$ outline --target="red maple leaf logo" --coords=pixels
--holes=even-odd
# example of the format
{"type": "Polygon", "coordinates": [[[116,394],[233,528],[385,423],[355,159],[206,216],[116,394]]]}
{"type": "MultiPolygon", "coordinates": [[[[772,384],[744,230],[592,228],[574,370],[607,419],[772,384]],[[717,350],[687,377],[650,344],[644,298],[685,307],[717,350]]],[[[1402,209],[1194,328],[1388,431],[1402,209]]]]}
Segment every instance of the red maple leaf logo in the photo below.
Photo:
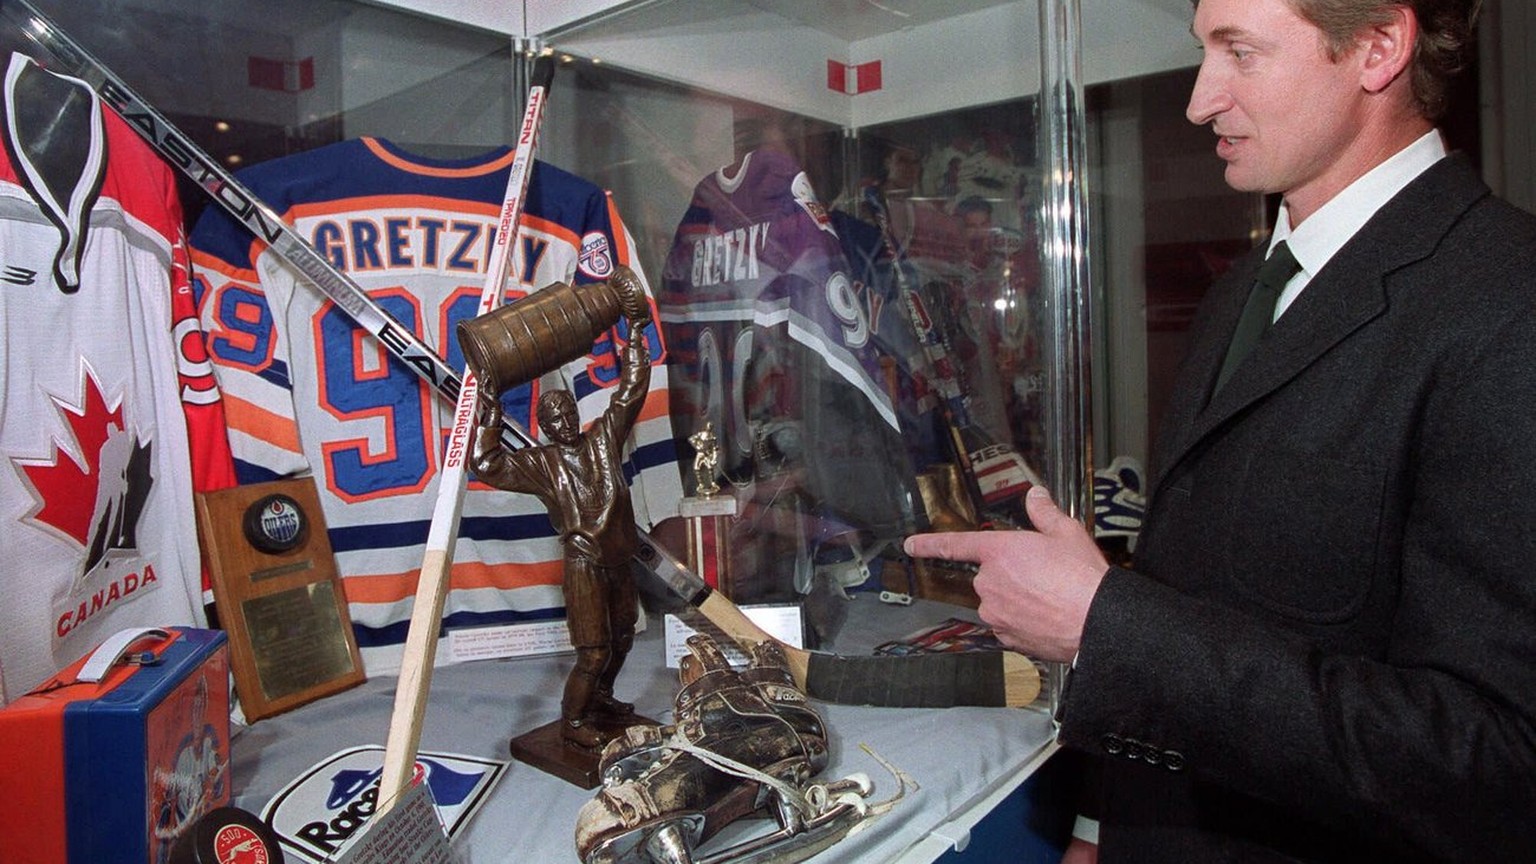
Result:
{"type": "Polygon", "coordinates": [[[89,540],[99,491],[103,452],[114,433],[123,434],[125,427],[121,404],[109,408],[93,375],[87,370],[82,407],[70,405],[54,396],[52,400],[72,439],[55,442],[47,459],[16,461],[40,506],[28,517],[33,522],[53,529],[84,547],[89,540]]]}

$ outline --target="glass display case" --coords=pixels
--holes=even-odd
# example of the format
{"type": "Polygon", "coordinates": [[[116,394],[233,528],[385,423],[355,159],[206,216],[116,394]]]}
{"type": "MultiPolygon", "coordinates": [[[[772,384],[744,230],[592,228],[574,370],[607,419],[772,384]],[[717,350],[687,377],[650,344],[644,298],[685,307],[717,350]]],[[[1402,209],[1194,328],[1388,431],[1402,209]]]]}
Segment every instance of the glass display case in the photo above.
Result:
{"type": "Polygon", "coordinates": [[[720,442],[722,480],[741,500],[727,539],[731,591],[745,603],[808,599],[812,639],[835,636],[819,613],[861,586],[965,599],[924,564],[901,560],[897,541],[917,529],[1023,523],[1022,490],[1047,481],[1071,503],[1085,488],[1086,443],[1076,413],[1084,364],[1068,359],[1080,332],[1068,317],[1085,282],[1073,266],[1051,273],[1052,261],[1079,262],[1082,210],[1050,206],[1053,190],[1076,191],[1037,154],[1047,125],[1081,147],[1080,83],[1071,67],[1053,71],[1069,96],[1042,122],[1038,101],[1040,9],[1033,4],[979,3],[961,7],[900,9],[820,4],[727,3],[702,5],[631,4],[547,28],[540,38],[566,61],[555,91],[577,107],[551,121],[551,141],[572,135],[581,173],[598,176],[621,199],[647,202],[629,218],[648,272],[660,275],[660,300],[676,395],[672,415],[680,443],[708,424],[720,442]],[[747,254],[733,257],[732,233],[744,231],[747,254]],[[945,62],[964,49],[974,52],[971,62],[945,62]],[[1049,339],[1061,327],[1072,328],[1068,340],[1049,339]]]}
{"type": "MultiPolygon", "coordinates": [[[[799,605],[808,647],[841,650],[850,606],[918,598],[975,606],[965,568],[908,559],[900,540],[915,531],[1024,527],[1023,491],[1041,483],[1120,560],[1132,550],[1152,438],[1196,303],[1218,274],[1267,235],[1275,202],[1226,188],[1207,133],[1182,116],[1200,54],[1189,34],[1189,0],[572,0],[528,3],[463,0],[31,0],[224,170],[290,197],[274,203],[338,269],[359,277],[388,313],[457,369],[464,359],[452,337],[494,237],[496,195],[466,194],[463,219],[418,213],[425,191],[380,185],[379,171],[468,183],[503,177],[521,126],[532,58],[552,53],[557,66],[538,149],[542,172],[599,193],[596,211],[549,208],[515,253],[513,292],[534,293],[546,278],[600,277],[622,262],[641,274],[655,302],[654,371],[642,432],[626,463],[642,528],[737,605],[799,605]],[[359,178],[357,191],[322,190],[284,172],[325,150],[359,178]],[[459,280],[428,302],[388,275],[395,263],[459,280]]],[[[242,483],[311,470],[324,493],[333,542],[369,674],[396,672],[454,404],[392,350],[336,320],[338,303],[278,291],[261,236],[239,249],[204,245],[207,223],[231,207],[186,175],[176,180],[214,362],[251,378],[224,395],[242,483]],[[309,353],[263,340],[284,315],[309,353]],[[320,399],[322,419],[306,427],[298,399],[320,399]],[[352,353],[323,370],[329,338],[352,353]]],[[[471,483],[442,631],[545,622],[561,615],[559,553],[541,507],[471,483]],[[527,532],[533,545],[497,546],[505,533],[527,532]]],[[[1453,146],[1481,155],[1498,189],[1516,199],[1532,186],[1529,126],[1504,118],[1525,111],[1529,62],[1517,48],[1536,25],[1506,1],[1491,4],[1504,29],[1484,38],[1481,85],[1495,110],[1480,116],[1473,97],[1449,126],[1453,146]]],[[[583,399],[612,385],[613,369],[595,360],[554,371],[503,397],[508,413],[536,433],[535,388],[568,385],[583,399]]],[[[8,2],[0,36],[12,51],[37,53],[8,2]]],[[[650,585],[646,606],[672,611],[679,601],[650,585]]],[[[1049,684],[1035,708],[1050,711],[1061,670],[1046,670],[1049,684]]]]}
{"type": "MultiPolygon", "coordinates": [[[[499,9],[481,4],[276,3],[263,5],[156,3],[53,4],[37,7],[222,168],[286,197],[277,210],[352,278],[372,269],[368,292],[393,290],[385,274],[399,260],[421,268],[439,242],[475,249],[470,225],[431,230],[412,212],[301,220],[320,205],[276,179],[330,146],[361,142],[358,156],[417,176],[475,173],[517,137],[529,57],[553,51],[559,60],[538,157],[611,194],[613,251],[643,275],[657,303],[660,342],[652,411],[668,415],[640,443],[631,472],[678,473],[680,490],[660,481],[640,494],[641,523],[682,557],[710,530],[719,560],[709,579],[739,604],[800,603],[810,646],[833,648],[851,594],[880,591],[973,603],[966,573],[904,558],[900,538],[928,529],[1023,525],[1022,491],[1043,482],[1074,515],[1090,513],[1089,314],[1090,214],[1080,12],[1073,3],[977,2],[954,6],[788,3],[630,3],[499,9]],[[697,434],[707,428],[717,442],[711,478],[732,502],[728,519],[685,518],[678,507],[699,490],[697,434]]],[[[343,377],[323,335],[306,348],[297,303],[319,323],[332,307],[264,284],[261,241],[209,268],[202,225],[225,218],[191,174],[177,178],[193,249],[214,366],[263,379],[224,387],[242,482],[312,470],[320,487],[366,666],[390,672],[410,591],[410,557],[425,539],[427,500],[452,407],[380,347],[357,343],[343,377]],[[384,373],[401,388],[388,397],[340,395],[384,373]],[[302,369],[319,362],[323,387],[308,396],[302,369]],[[260,425],[274,419],[290,431],[286,445],[260,425]],[[309,422],[307,398],[318,398],[324,418],[309,422]]],[[[469,575],[503,561],[468,537],[452,577],[481,584],[449,595],[445,628],[511,623],[559,612],[548,566],[517,577],[469,575]]],[[[465,303],[413,313],[380,303],[429,347],[459,363],[449,332],[465,303]]],[[[1166,59],[1135,49],[1089,75],[1119,75],[1166,59]]],[[[472,486],[464,533],[514,530],[475,503],[472,486]]],[[[513,266],[527,290],[537,290],[539,245],[530,241],[513,266]]],[[[529,386],[506,404],[534,427],[529,386]]],[[[1178,15],[1138,6],[1149,22],[1177,30],[1178,15]]],[[[444,270],[476,263],[443,250],[444,270]]],[[[12,26],[9,45],[36,51],[12,26]]]]}

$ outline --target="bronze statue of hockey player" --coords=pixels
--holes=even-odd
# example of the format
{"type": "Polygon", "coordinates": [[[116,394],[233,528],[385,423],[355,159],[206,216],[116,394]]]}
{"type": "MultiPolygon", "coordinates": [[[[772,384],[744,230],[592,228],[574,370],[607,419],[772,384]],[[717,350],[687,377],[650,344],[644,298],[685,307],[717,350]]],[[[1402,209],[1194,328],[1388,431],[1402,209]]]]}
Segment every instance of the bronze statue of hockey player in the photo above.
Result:
{"type": "Polygon", "coordinates": [[[634,720],[633,706],[614,697],[613,686],[633,643],[639,601],[630,564],[638,543],[635,518],[621,462],[624,444],[642,409],[650,378],[650,356],[644,329],[651,321],[649,302],[636,276],[621,267],[606,285],[551,287],[460,328],[467,361],[482,386],[481,420],[472,467],[479,480],[498,488],[536,495],[545,506],[564,547],[563,585],[569,632],[577,656],[563,693],[561,735],[567,743],[594,751],[634,720]],[[620,379],[602,416],[583,432],[572,393],[566,389],[545,391],[537,403],[537,418],[550,444],[513,451],[502,446],[500,393],[590,349],[592,339],[616,321],[621,312],[629,326],[629,343],[622,349],[620,379]],[[545,314],[536,313],[538,301],[544,301],[545,314]]]}

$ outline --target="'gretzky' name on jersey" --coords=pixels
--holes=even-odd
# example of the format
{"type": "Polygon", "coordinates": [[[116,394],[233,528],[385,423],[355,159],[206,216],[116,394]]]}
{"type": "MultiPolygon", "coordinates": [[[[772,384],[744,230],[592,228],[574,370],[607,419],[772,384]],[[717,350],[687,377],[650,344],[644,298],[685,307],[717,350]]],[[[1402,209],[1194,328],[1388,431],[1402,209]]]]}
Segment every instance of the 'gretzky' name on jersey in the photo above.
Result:
{"type": "MultiPolygon", "coordinates": [[[[209,212],[193,231],[194,260],[214,361],[229,404],[231,435],[242,483],[313,470],[366,666],[372,675],[397,669],[436,494],[436,482],[454,406],[393,357],[317,290],[299,282],[288,264],[224,214],[209,212]]],[[[453,327],[476,313],[513,155],[504,150],[467,160],[441,161],[416,158],[379,139],[362,138],[254,166],[239,177],[394,317],[459,370],[464,363],[453,327]]],[[[448,627],[505,623],[560,614],[562,551],[538,500],[470,483],[443,618],[448,627]]],[[[631,241],[608,196],[590,183],[545,163],[535,163],[506,291],[511,301],[555,282],[593,283],[609,276],[617,262],[637,268],[629,253],[631,241]]],[[[646,524],[672,514],[681,492],[670,434],[663,344],[655,338],[651,390],[628,463],[637,518],[646,524]]],[[[617,340],[626,337],[622,325],[605,335],[590,353],[542,381],[571,390],[586,421],[601,413],[617,374],[617,340]]],[[[537,385],[524,385],[504,398],[508,416],[532,429],[537,385]]]]}
{"type": "Polygon", "coordinates": [[[708,420],[719,438],[724,475],[740,480],[764,469],[764,443],[771,437],[788,460],[804,465],[804,483],[815,508],[861,527],[895,531],[904,523],[907,508],[903,477],[911,471],[901,445],[898,416],[883,382],[882,360],[872,340],[882,298],[853,281],[837,235],[805,174],[788,154],[760,149],[701,180],[677,230],[664,275],[660,303],[677,381],[676,423],[681,438],[692,434],[708,420]]]}
{"type": "Polygon", "coordinates": [[[761,275],[760,260],[771,226],[770,222],[759,222],[743,228],[739,228],[718,234],[707,234],[693,241],[692,254],[691,283],[697,288],[744,280],[758,279],[761,275]]]}

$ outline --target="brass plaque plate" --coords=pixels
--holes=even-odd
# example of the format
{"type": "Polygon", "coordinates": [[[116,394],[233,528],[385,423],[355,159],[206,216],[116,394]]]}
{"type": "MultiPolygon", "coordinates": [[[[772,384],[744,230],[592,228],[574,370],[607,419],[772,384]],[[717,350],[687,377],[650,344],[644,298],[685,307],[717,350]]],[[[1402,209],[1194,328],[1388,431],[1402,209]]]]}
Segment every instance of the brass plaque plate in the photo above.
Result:
{"type": "Polygon", "coordinates": [[[241,611],[251,644],[261,690],[265,699],[275,701],[321,686],[332,680],[350,675],[356,670],[338,611],[335,591],[331,583],[321,581],[256,596],[242,602],[241,611]]]}

